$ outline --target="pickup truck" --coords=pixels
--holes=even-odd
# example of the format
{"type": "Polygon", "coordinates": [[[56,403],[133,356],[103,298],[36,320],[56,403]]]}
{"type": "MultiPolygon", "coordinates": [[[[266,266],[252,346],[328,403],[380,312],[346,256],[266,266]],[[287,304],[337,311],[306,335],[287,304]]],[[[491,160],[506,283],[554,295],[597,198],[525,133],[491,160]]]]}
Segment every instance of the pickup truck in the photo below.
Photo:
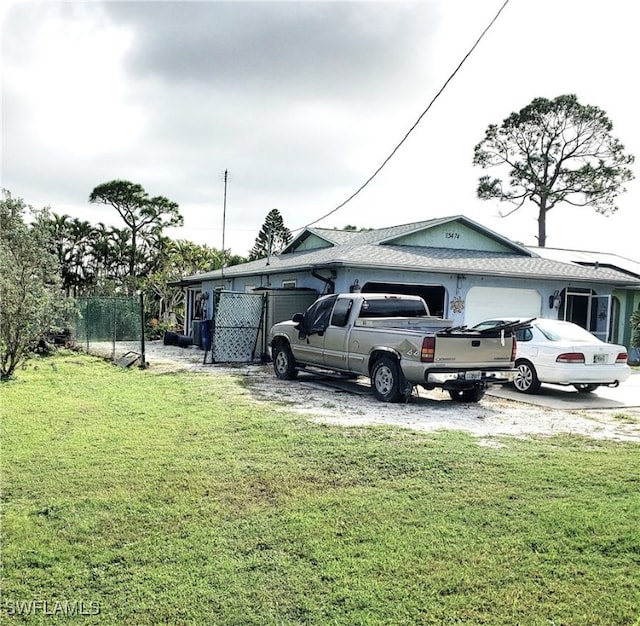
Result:
{"type": "Polygon", "coordinates": [[[514,331],[509,328],[476,330],[453,325],[453,321],[430,315],[426,302],[418,296],[386,294],[343,293],[320,297],[303,313],[296,313],[291,320],[276,323],[270,330],[269,343],[275,376],[288,380],[296,378],[300,369],[327,370],[349,377],[366,376],[370,378],[374,395],[383,402],[407,401],[416,385],[428,389],[441,388],[448,391],[453,400],[461,402],[477,402],[483,397],[488,386],[512,382],[517,374],[515,367],[516,341],[514,331]]]}

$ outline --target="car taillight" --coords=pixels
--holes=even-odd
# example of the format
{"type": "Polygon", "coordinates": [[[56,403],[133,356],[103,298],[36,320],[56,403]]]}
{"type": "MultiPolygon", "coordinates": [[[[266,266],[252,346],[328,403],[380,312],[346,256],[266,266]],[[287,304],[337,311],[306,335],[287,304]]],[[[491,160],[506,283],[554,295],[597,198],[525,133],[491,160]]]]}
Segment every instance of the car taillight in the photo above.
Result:
{"type": "Polygon", "coordinates": [[[572,352],[566,353],[561,354],[557,357],[556,362],[563,363],[585,363],[585,359],[584,354],[576,352],[572,352]]]}
{"type": "Polygon", "coordinates": [[[515,361],[516,360],[517,346],[517,341],[515,336],[512,336],[512,344],[511,361],[515,361]]]}
{"type": "Polygon", "coordinates": [[[616,363],[624,363],[626,364],[628,360],[628,355],[626,352],[622,352],[617,355],[616,359],[616,363]]]}
{"type": "Polygon", "coordinates": [[[425,337],[423,340],[421,354],[421,362],[427,362],[431,363],[434,362],[435,348],[435,337],[425,337]]]}

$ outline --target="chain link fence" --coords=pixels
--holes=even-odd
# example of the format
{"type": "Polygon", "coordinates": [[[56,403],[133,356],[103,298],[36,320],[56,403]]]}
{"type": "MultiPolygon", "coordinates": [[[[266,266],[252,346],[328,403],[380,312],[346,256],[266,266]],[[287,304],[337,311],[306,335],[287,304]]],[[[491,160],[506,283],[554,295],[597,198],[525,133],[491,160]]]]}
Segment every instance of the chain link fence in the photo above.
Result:
{"type": "Polygon", "coordinates": [[[144,321],[143,304],[139,296],[129,297],[89,297],[76,299],[75,338],[76,344],[88,353],[110,358],[115,361],[116,356],[131,349],[131,344],[137,345],[139,352],[144,353],[144,321]]]}

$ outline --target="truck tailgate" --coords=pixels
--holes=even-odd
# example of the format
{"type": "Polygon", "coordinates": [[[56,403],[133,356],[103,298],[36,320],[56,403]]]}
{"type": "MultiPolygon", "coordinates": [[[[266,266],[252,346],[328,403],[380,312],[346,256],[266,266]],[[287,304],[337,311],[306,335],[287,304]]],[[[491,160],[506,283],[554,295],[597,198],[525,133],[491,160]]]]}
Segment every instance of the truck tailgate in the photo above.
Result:
{"type": "Polygon", "coordinates": [[[434,363],[448,364],[453,363],[462,366],[467,365],[495,363],[497,365],[511,362],[512,352],[512,337],[488,337],[477,334],[436,334],[434,363]]]}

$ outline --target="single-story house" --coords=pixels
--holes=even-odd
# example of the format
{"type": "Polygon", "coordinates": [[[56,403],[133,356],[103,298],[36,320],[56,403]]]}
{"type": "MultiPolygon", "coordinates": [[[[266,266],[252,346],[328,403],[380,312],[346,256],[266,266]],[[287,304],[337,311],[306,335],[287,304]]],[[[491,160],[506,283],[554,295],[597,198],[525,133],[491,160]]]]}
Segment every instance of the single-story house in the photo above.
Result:
{"type": "Polygon", "coordinates": [[[418,294],[426,300],[432,313],[453,319],[455,324],[470,326],[493,316],[515,316],[568,319],[586,328],[604,340],[629,346],[630,334],[629,317],[640,305],[640,263],[611,254],[526,247],[507,238],[462,215],[458,215],[372,230],[354,231],[306,227],[278,255],[184,278],[179,283],[187,292],[187,312],[184,333],[190,335],[196,307],[208,319],[213,319],[215,296],[222,291],[266,294],[268,303],[264,327],[291,316],[292,312],[304,310],[317,296],[329,293],[362,291],[418,294]]]}

